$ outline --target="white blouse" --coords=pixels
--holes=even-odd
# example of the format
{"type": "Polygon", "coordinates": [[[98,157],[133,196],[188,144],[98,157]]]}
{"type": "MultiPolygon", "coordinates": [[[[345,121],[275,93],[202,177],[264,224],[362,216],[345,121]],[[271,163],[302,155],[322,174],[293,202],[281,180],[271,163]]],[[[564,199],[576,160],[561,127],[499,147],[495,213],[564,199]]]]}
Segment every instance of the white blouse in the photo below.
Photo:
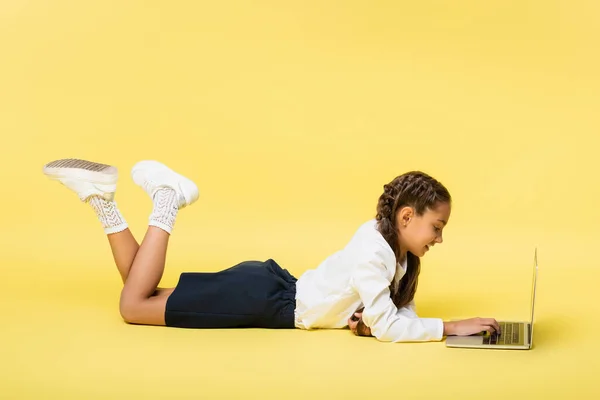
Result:
{"type": "Polygon", "coordinates": [[[362,317],[364,322],[378,340],[389,342],[424,341],[440,341],[443,336],[443,320],[436,318],[419,318],[416,313],[414,301],[399,310],[391,300],[389,286],[393,280],[397,282],[404,276],[407,266],[406,259],[402,265],[396,262],[394,252],[385,239],[377,229],[377,221],[373,219],[361,225],[350,241],[344,248],[325,259],[316,269],[308,270],[299,277],[297,284],[295,322],[297,328],[305,329],[328,328],[347,328],[347,321],[357,309],[364,306],[362,317]]]}

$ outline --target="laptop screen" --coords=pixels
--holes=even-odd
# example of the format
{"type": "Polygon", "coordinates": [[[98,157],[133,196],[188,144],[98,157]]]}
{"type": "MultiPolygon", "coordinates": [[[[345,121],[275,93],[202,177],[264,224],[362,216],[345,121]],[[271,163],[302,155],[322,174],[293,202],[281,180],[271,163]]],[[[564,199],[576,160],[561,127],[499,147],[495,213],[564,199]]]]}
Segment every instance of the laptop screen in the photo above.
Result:
{"type": "Polygon", "coordinates": [[[532,342],[533,334],[534,309],[535,303],[536,290],[537,276],[538,267],[537,252],[537,248],[535,250],[534,259],[533,278],[532,283],[532,287],[531,310],[531,320],[530,324],[531,326],[531,330],[530,343],[532,342]]]}

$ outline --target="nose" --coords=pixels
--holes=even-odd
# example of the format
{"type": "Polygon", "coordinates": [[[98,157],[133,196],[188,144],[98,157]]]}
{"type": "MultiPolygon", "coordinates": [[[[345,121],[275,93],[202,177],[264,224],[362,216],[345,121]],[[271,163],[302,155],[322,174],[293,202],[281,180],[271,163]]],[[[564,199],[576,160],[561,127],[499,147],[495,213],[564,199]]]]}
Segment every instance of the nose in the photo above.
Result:
{"type": "Polygon", "coordinates": [[[435,242],[437,243],[441,243],[439,244],[443,243],[443,239],[442,235],[438,235],[440,236],[437,236],[435,242]]]}

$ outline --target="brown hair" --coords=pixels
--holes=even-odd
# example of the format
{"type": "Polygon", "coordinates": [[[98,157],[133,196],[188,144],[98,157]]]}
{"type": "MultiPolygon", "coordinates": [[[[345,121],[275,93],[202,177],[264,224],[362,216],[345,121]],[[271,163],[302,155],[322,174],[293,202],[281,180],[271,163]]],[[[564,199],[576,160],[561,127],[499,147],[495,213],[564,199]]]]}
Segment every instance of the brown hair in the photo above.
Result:
{"type": "MultiPolygon", "coordinates": [[[[434,209],[440,203],[451,203],[451,197],[448,191],[440,182],[423,172],[419,171],[411,171],[398,176],[389,183],[384,186],[384,191],[378,200],[376,218],[379,231],[395,253],[396,259],[399,263],[401,253],[398,238],[398,233],[396,225],[396,215],[398,210],[406,206],[412,207],[417,215],[421,217],[428,209],[434,209]]],[[[399,308],[404,307],[412,301],[416,292],[420,270],[420,258],[407,251],[407,269],[406,274],[400,281],[397,288],[393,287],[395,283],[390,284],[391,297],[395,305],[399,308]]]]}

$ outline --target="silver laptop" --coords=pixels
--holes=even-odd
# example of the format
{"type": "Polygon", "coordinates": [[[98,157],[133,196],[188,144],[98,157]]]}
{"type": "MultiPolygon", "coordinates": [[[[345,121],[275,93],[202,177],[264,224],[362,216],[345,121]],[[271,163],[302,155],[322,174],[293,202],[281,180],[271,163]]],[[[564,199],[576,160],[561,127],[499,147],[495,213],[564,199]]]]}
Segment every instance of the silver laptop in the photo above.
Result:
{"type": "Polygon", "coordinates": [[[531,305],[531,318],[529,322],[498,321],[501,329],[501,335],[496,334],[482,333],[466,336],[447,336],[446,343],[446,347],[465,348],[504,349],[527,350],[532,348],[533,336],[534,310],[538,267],[537,254],[537,247],[534,254],[534,264],[532,290],[531,305]]]}

